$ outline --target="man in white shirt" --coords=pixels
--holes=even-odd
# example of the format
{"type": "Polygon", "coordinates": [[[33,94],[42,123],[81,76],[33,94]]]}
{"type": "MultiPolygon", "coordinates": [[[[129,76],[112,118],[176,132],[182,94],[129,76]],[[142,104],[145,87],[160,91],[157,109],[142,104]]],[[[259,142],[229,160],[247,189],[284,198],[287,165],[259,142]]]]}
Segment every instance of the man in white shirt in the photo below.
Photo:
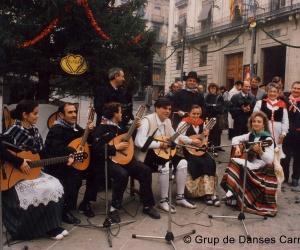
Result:
{"type": "MultiPolygon", "coordinates": [[[[165,211],[169,211],[168,195],[169,185],[169,166],[170,162],[156,155],[153,149],[160,149],[166,152],[170,152],[170,144],[162,141],[152,141],[145,153],[144,154],[141,150],[147,141],[148,137],[152,135],[155,137],[164,136],[172,137],[175,133],[170,120],[169,117],[171,113],[171,101],[165,98],[159,98],[154,104],[156,112],[145,117],[142,120],[135,139],[135,144],[137,147],[135,150],[135,155],[138,160],[143,162],[155,172],[159,171],[159,180],[161,195],[161,200],[158,207],[165,211]]],[[[195,205],[185,199],[184,194],[187,172],[187,161],[181,158],[176,161],[174,156],[172,162],[176,171],[175,176],[177,186],[176,203],[184,207],[191,208],[196,208],[195,205]]],[[[171,205],[171,212],[175,214],[176,209],[171,205]]]]}

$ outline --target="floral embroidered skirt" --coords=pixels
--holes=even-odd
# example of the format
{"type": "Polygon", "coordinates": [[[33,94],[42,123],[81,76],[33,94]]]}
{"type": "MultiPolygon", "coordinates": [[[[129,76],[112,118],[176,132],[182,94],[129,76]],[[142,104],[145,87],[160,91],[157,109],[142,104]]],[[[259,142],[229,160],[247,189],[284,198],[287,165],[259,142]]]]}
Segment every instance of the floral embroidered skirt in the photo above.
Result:
{"type": "Polygon", "coordinates": [[[201,197],[207,195],[216,195],[217,193],[218,176],[217,175],[213,176],[203,175],[194,180],[192,178],[189,172],[187,174],[186,186],[185,191],[185,195],[192,198],[201,197]]]}

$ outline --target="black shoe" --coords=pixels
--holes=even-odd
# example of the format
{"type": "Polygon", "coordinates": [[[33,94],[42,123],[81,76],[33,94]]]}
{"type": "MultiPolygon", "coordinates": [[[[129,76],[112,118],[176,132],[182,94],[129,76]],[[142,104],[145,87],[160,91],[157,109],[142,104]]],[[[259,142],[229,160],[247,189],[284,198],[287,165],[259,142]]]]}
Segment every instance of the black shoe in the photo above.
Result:
{"type": "Polygon", "coordinates": [[[90,218],[91,217],[95,217],[95,215],[90,206],[90,203],[81,202],[78,208],[79,213],[84,214],[85,216],[90,218]]]}
{"type": "Polygon", "coordinates": [[[109,216],[110,219],[112,223],[120,223],[121,221],[118,211],[119,210],[113,210],[115,211],[110,211],[108,216],[109,216]]]}
{"type": "Polygon", "coordinates": [[[298,180],[292,179],[292,185],[293,187],[297,187],[299,185],[298,180]]]}
{"type": "Polygon", "coordinates": [[[143,208],[142,212],[147,215],[154,219],[160,219],[161,217],[160,215],[155,208],[151,207],[147,207],[149,208],[143,208]]]}
{"type": "Polygon", "coordinates": [[[225,149],[221,148],[218,148],[218,152],[219,151],[225,152],[225,149]]]}
{"type": "Polygon", "coordinates": [[[63,212],[62,219],[63,222],[70,224],[79,224],[82,222],[72,214],[69,212],[63,212]]]}

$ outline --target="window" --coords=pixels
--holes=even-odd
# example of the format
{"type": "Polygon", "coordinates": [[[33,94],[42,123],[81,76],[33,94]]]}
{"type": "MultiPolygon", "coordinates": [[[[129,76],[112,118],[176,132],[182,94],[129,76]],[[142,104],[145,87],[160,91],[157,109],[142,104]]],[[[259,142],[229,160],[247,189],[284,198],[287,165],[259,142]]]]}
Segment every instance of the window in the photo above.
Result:
{"type": "Polygon", "coordinates": [[[201,29],[204,30],[211,27],[212,15],[211,11],[212,7],[212,5],[210,4],[206,4],[208,5],[203,6],[200,15],[198,17],[198,22],[202,23],[201,24],[201,29]]]}
{"type": "Polygon", "coordinates": [[[153,75],[152,79],[158,81],[162,79],[161,68],[155,68],[154,66],[153,71],[153,75]]]}
{"type": "Polygon", "coordinates": [[[177,52],[177,59],[176,66],[176,70],[180,70],[181,68],[182,54],[182,52],[177,52]]]}
{"type": "Polygon", "coordinates": [[[233,22],[234,21],[241,21],[242,19],[241,12],[242,14],[242,7],[239,5],[235,5],[234,10],[233,22]]]}
{"type": "Polygon", "coordinates": [[[206,54],[208,46],[201,46],[200,49],[200,59],[199,66],[206,66],[207,64],[207,52],[206,54]]]}
{"type": "Polygon", "coordinates": [[[271,4],[270,2],[271,6],[270,7],[271,11],[274,11],[279,9],[280,8],[285,7],[285,0],[271,0],[271,4]]]}

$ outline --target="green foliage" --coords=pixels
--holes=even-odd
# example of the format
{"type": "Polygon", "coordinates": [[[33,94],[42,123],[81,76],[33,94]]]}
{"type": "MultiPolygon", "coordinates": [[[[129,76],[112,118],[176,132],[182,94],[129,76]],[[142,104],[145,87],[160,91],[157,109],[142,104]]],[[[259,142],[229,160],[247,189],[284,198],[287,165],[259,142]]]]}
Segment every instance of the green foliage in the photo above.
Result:
{"type": "Polygon", "coordinates": [[[36,84],[38,99],[48,100],[50,86],[58,87],[63,91],[75,95],[86,95],[93,96],[94,90],[105,81],[108,69],[114,66],[122,67],[125,72],[125,86],[133,92],[136,87],[146,66],[152,61],[154,52],[152,48],[157,36],[154,32],[145,30],[145,21],[135,14],[137,9],[145,6],[147,0],[132,0],[120,6],[108,6],[114,1],[104,0],[89,0],[88,5],[99,27],[111,39],[108,41],[103,39],[95,30],[82,5],[75,0],[2,0],[0,4],[0,72],[4,74],[17,75],[26,79],[30,76],[37,76],[39,80],[36,84]],[[65,73],[60,67],[60,59],[69,54],[81,54],[89,64],[88,72],[76,76],[65,73]],[[58,16],[59,21],[51,33],[33,45],[28,47],[17,46],[36,37],[58,16]],[[137,43],[133,43],[134,38],[142,33],[142,40],[137,43]],[[69,12],[64,12],[69,3],[73,5],[69,12]]]}

